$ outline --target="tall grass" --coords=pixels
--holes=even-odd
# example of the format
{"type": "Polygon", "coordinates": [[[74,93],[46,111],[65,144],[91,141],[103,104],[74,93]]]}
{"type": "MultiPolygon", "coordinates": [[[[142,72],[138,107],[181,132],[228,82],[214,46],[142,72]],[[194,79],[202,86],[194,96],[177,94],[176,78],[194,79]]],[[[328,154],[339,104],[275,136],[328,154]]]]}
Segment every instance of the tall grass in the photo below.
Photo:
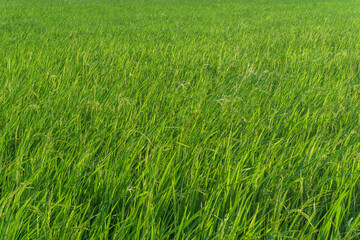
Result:
{"type": "Polygon", "coordinates": [[[360,235],[360,187],[359,183],[360,161],[359,111],[360,107],[360,14],[359,1],[308,1],[184,0],[60,1],[0,0],[0,239],[358,239],[360,235]]]}

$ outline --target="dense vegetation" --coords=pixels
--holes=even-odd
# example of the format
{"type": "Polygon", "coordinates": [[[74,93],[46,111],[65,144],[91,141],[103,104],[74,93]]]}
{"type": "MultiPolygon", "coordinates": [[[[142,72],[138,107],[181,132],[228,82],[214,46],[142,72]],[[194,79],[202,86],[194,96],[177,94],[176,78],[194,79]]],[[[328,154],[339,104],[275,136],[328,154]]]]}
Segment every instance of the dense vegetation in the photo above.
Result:
{"type": "Polygon", "coordinates": [[[231,0],[71,0],[0,0],[0,239],[356,239],[360,238],[360,131],[360,14],[359,1],[231,0]]]}

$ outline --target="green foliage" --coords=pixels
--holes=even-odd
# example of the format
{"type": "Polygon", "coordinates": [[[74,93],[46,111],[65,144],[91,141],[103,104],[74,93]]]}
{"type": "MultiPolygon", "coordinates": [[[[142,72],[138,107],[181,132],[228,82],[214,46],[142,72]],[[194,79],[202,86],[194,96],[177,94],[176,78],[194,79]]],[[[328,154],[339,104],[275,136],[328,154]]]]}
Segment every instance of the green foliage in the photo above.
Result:
{"type": "Polygon", "coordinates": [[[0,0],[0,239],[358,239],[360,235],[360,131],[360,68],[360,1],[230,0],[149,0],[52,0],[0,0]]]}

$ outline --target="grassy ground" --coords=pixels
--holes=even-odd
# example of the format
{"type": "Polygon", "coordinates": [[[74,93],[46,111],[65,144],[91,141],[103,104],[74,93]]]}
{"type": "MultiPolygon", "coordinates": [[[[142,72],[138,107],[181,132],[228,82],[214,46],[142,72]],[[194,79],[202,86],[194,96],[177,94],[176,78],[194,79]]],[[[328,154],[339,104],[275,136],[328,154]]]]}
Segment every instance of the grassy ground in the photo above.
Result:
{"type": "Polygon", "coordinates": [[[327,1],[195,0],[87,0],[16,0],[0,1],[0,239],[273,239],[360,239],[360,223],[360,109],[360,1],[327,1]]]}

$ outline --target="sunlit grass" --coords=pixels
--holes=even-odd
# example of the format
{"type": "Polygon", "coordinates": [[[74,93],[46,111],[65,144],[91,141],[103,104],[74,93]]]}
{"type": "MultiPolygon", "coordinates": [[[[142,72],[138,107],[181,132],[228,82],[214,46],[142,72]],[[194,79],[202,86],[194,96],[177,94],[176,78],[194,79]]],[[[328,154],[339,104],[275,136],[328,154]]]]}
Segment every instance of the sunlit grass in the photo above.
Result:
{"type": "Polygon", "coordinates": [[[359,78],[360,40],[360,1],[257,1],[235,0],[213,1],[149,0],[60,1],[0,0],[0,239],[358,239],[360,235],[360,187],[359,183],[360,161],[360,82],[359,78]]]}

